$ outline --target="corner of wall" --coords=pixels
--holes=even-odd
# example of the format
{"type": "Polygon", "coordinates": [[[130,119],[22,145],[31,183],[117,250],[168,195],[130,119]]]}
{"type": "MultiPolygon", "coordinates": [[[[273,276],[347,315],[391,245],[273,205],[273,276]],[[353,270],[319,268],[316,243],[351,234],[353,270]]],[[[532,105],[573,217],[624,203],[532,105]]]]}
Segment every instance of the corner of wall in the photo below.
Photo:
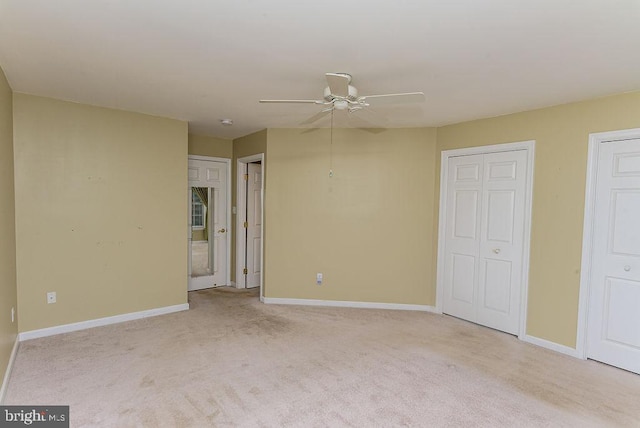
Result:
{"type": "Polygon", "coordinates": [[[10,317],[11,311],[17,310],[16,250],[15,227],[15,205],[13,111],[13,92],[2,70],[0,68],[0,239],[0,371],[3,382],[0,391],[0,403],[2,402],[10,371],[17,347],[17,338],[18,326],[16,317],[10,317]]]}

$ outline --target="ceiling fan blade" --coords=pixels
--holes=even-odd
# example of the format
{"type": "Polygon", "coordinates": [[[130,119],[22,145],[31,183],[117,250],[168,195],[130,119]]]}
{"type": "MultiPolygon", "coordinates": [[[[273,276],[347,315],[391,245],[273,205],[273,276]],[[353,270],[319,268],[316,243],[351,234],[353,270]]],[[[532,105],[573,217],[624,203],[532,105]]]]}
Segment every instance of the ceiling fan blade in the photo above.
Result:
{"type": "Polygon", "coordinates": [[[308,128],[303,128],[305,129],[301,131],[301,134],[306,134],[318,131],[324,128],[314,127],[310,127],[308,128]]]}
{"type": "Polygon", "coordinates": [[[331,110],[332,109],[325,109],[314,115],[300,123],[302,125],[307,125],[315,122],[326,116],[331,110]]]}
{"type": "Polygon", "coordinates": [[[357,100],[377,105],[384,104],[411,103],[424,102],[425,96],[423,92],[413,92],[411,93],[383,94],[384,95],[372,95],[362,96],[357,100]]]}
{"type": "Polygon", "coordinates": [[[351,125],[358,129],[371,133],[376,134],[384,131],[385,129],[379,125],[376,125],[369,121],[362,118],[359,114],[354,112],[354,114],[350,115],[349,121],[351,125]]]}
{"type": "Polygon", "coordinates": [[[348,74],[334,73],[326,73],[326,77],[331,93],[336,96],[343,97],[348,97],[349,93],[349,85],[351,78],[348,74]]]}
{"type": "Polygon", "coordinates": [[[383,132],[387,129],[381,128],[377,128],[365,127],[359,126],[361,127],[354,128],[373,134],[378,134],[383,132]]]}
{"type": "Polygon", "coordinates": [[[317,104],[322,104],[326,103],[324,101],[314,100],[259,100],[260,103],[296,103],[317,104]]]}
{"type": "Polygon", "coordinates": [[[388,121],[386,117],[377,111],[370,107],[365,107],[354,112],[353,116],[357,116],[361,120],[365,121],[371,124],[371,127],[382,128],[386,128],[388,125],[388,121]]]}

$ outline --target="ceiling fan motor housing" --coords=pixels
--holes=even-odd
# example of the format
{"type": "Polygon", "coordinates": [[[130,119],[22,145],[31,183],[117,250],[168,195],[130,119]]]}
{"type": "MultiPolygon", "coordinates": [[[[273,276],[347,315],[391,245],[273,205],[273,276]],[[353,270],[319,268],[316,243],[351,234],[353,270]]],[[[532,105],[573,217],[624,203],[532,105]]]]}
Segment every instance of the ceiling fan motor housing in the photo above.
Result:
{"type": "MultiPolygon", "coordinates": [[[[358,97],[358,92],[356,88],[354,86],[348,85],[348,96],[345,98],[350,101],[356,101],[358,97]]],[[[336,99],[337,99],[341,98],[336,96],[332,94],[330,88],[327,86],[324,90],[324,99],[328,102],[330,102],[336,99]]]]}

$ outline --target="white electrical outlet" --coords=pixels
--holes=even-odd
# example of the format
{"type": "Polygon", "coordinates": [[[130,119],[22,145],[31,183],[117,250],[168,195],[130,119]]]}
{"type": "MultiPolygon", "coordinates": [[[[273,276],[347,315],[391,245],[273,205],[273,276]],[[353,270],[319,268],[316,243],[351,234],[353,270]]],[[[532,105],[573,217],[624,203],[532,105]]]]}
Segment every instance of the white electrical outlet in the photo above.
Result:
{"type": "Polygon", "coordinates": [[[11,310],[11,322],[14,323],[15,321],[15,307],[12,307],[11,310]]]}
{"type": "Polygon", "coordinates": [[[56,303],[57,299],[56,292],[48,292],[47,295],[47,303],[49,304],[56,303]]]}
{"type": "Polygon", "coordinates": [[[323,274],[321,273],[317,273],[316,276],[316,283],[319,285],[321,285],[323,281],[323,274]]]}

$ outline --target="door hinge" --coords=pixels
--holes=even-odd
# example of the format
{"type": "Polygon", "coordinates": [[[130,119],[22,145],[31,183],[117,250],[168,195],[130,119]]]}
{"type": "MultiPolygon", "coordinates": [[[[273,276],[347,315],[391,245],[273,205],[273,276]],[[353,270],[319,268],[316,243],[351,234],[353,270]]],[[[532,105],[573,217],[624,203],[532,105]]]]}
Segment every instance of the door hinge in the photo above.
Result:
{"type": "Polygon", "coordinates": [[[246,274],[244,275],[248,274],[248,269],[246,268],[243,269],[243,274],[246,274]]]}
{"type": "Polygon", "coordinates": [[[248,223],[246,220],[243,224],[243,226],[245,229],[248,228],[248,223]]]}
{"type": "Polygon", "coordinates": [[[247,181],[248,181],[249,175],[248,174],[244,174],[244,180],[247,181]]]}

